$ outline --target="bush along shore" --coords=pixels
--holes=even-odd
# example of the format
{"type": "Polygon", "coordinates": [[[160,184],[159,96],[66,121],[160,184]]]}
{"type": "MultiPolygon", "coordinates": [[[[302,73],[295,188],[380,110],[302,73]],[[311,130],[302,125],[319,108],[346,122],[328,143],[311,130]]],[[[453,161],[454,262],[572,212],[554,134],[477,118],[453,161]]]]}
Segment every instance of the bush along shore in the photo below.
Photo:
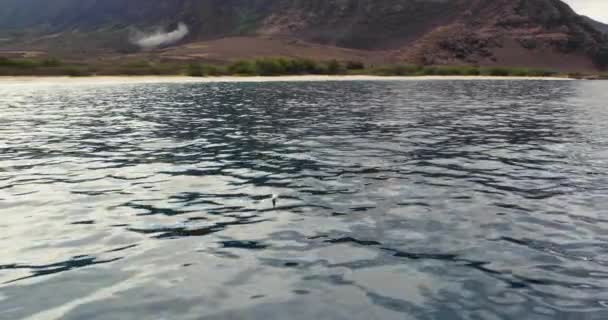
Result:
{"type": "Polygon", "coordinates": [[[568,74],[550,70],[530,68],[510,67],[447,66],[386,65],[380,66],[366,66],[363,62],[353,61],[341,61],[333,60],[320,62],[309,59],[263,58],[248,60],[240,60],[226,65],[215,65],[197,62],[181,62],[131,61],[120,63],[71,63],[52,58],[40,59],[16,59],[0,58],[0,76],[105,76],[181,75],[196,77],[219,76],[274,76],[297,75],[363,75],[386,76],[481,76],[526,77],[558,77],[584,79],[608,79],[608,74],[588,74],[574,73],[568,74]]]}

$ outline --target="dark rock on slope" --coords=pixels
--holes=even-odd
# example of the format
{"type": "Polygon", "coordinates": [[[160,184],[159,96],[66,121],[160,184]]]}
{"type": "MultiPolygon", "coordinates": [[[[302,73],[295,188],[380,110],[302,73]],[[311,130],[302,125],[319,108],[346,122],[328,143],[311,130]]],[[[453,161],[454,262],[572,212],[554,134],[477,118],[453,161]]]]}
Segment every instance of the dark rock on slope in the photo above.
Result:
{"type": "Polygon", "coordinates": [[[404,56],[427,63],[454,63],[461,62],[489,64],[501,64],[582,69],[604,66],[605,62],[604,52],[608,46],[607,37],[596,29],[582,17],[576,14],[569,6],[558,0],[476,0],[462,2],[467,4],[460,9],[462,13],[454,22],[442,26],[425,35],[415,43],[413,47],[406,49],[404,56]]]}
{"type": "Polygon", "coordinates": [[[608,34],[608,24],[602,23],[586,16],[582,16],[585,21],[590,24],[596,29],[601,32],[604,33],[608,34]]]}

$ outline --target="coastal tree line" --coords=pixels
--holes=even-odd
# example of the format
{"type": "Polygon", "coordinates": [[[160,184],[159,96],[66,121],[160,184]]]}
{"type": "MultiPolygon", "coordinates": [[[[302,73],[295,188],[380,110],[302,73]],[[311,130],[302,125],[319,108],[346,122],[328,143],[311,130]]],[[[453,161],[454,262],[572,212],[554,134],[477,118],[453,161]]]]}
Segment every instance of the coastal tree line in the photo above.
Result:
{"type": "MultiPolygon", "coordinates": [[[[212,64],[196,61],[183,62],[177,61],[151,61],[139,60],[122,62],[118,61],[113,61],[109,63],[71,63],[54,58],[34,59],[12,59],[0,57],[0,75],[10,76],[17,75],[59,75],[76,76],[109,75],[185,75],[194,77],[217,76],[270,76],[293,75],[367,75],[390,76],[417,76],[432,75],[455,76],[514,76],[531,77],[564,76],[579,77],[584,75],[576,74],[565,74],[552,70],[533,68],[495,66],[491,67],[477,66],[430,66],[398,64],[394,65],[367,65],[359,61],[342,61],[334,60],[322,61],[300,58],[279,58],[269,57],[246,60],[240,60],[227,64],[212,64]]],[[[608,74],[594,75],[601,78],[608,78],[608,74]]]]}

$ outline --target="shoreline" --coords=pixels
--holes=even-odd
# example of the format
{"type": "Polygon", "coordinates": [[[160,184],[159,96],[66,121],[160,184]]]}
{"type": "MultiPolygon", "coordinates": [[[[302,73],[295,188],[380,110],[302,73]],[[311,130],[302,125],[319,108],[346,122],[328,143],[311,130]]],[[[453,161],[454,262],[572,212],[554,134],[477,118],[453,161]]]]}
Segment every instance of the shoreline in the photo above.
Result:
{"type": "Polygon", "coordinates": [[[0,85],[11,84],[53,84],[57,85],[76,84],[127,84],[131,83],[135,84],[156,83],[214,83],[237,82],[312,82],[335,81],[409,81],[432,80],[534,80],[557,81],[564,81],[577,80],[570,78],[563,77],[489,76],[389,76],[355,75],[303,75],[299,76],[222,76],[212,77],[166,76],[92,76],[80,77],[58,76],[0,76],[0,85]]]}

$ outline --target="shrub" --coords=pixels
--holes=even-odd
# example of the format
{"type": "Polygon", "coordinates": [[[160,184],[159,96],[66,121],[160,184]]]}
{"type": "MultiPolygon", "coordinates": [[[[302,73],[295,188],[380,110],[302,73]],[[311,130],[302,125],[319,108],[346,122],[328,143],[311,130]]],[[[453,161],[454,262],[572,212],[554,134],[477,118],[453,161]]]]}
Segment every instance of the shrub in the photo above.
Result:
{"type": "Polygon", "coordinates": [[[463,74],[465,75],[472,76],[476,76],[480,75],[481,72],[480,72],[479,68],[475,67],[465,67],[463,70],[463,74]]]}
{"type": "Polygon", "coordinates": [[[319,72],[319,68],[318,64],[314,61],[309,59],[293,59],[288,61],[286,68],[286,72],[290,74],[314,74],[319,72]]]}
{"type": "Polygon", "coordinates": [[[351,70],[360,70],[365,69],[365,64],[359,61],[348,61],[346,64],[346,69],[351,70]]]}
{"type": "Polygon", "coordinates": [[[255,75],[257,74],[256,69],[256,64],[255,66],[252,62],[245,60],[239,60],[241,61],[237,61],[232,64],[228,66],[228,69],[229,73],[233,74],[242,75],[255,75]]]}
{"type": "Polygon", "coordinates": [[[318,64],[318,63],[312,60],[308,59],[300,59],[299,58],[298,63],[304,72],[312,74],[319,73],[321,68],[318,64]]]}
{"type": "Polygon", "coordinates": [[[7,75],[28,75],[43,74],[81,76],[94,73],[105,74],[129,75],[172,74],[186,74],[193,77],[216,76],[228,74],[249,76],[254,75],[270,76],[283,75],[316,74],[342,74],[351,71],[358,74],[374,74],[388,76],[447,75],[475,75],[504,76],[547,76],[556,75],[555,71],[542,69],[522,68],[492,67],[481,68],[473,66],[423,66],[411,65],[389,65],[377,67],[372,66],[367,68],[362,62],[350,61],[344,63],[334,60],[318,63],[311,59],[265,58],[260,58],[253,60],[239,60],[226,67],[200,64],[194,61],[188,64],[168,60],[157,62],[142,60],[132,60],[122,64],[108,64],[98,65],[98,72],[93,72],[93,66],[67,64],[55,58],[49,58],[42,60],[0,58],[0,74],[7,75]]]}
{"type": "Polygon", "coordinates": [[[327,74],[328,74],[334,75],[339,74],[343,72],[342,64],[341,66],[340,62],[334,59],[334,60],[329,61],[327,64],[326,70],[327,74]]]}
{"type": "Polygon", "coordinates": [[[255,69],[258,75],[265,76],[272,76],[285,74],[287,70],[287,65],[286,61],[282,59],[270,58],[264,58],[260,59],[256,59],[254,63],[255,63],[255,69]]]}
{"type": "Polygon", "coordinates": [[[510,74],[513,76],[529,76],[530,72],[530,70],[522,68],[515,68],[510,71],[510,74]]]}
{"type": "Polygon", "coordinates": [[[9,67],[23,69],[30,69],[38,67],[39,65],[40,64],[35,61],[23,59],[16,59],[0,58],[0,67],[9,67]]]}
{"type": "Polygon", "coordinates": [[[509,76],[510,72],[509,71],[507,68],[497,67],[493,67],[486,69],[481,73],[485,75],[496,76],[509,76]]]}
{"type": "Polygon", "coordinates": [[[45,59],[41,62],[41,66],[46,67],[58,67],[62,65],[62,63],[59,59],[53,58],[49,58],[45,59]]]}
{"type": "Polygon", "coordinates": [[[278,58],[277,61],[280,67],[281,74],[295,74],[299,73],[295,66],[294,61],[293,59],[278,58]]]}
{"type": "Polygon", "coordinates": [[[396,75],[403,76],[419,74],[422,70],[422,67],[418,66],[406,65],[399,65],[394,67],[394,74],[396,75]]]}
{"type": "Polygon", "coordinates": [[[479,68],[470,66],[430,66],[402,65],[395,65],[393,66],[385,66],[373,70],[373,73],[380,75],[391,76],[411,76],[434,75],[443,75],[447,76],[454,75],[464,75],[471,76],[480,75],[481,72],[479,68]]]}
{"type": "Polygon", "coordinates": [[[222,69],[219,67],[211,65],[206,65],[202,68],[204,69],[204,73],[211,76],[220,76],[226,74],[226,71],[222,69]]]}
{"type": "Polygon", "coordinates": [[[277,61],[271,58],[266,58],[262,59],[257,59],[255,62],[255,67],[257,71],[258,74],[264,76],[274,76],[281,73],[281,67],[277,61]]]}
{"type": "Polygon", "coordinates": [[[394,73],[394,69],[393,67],[383,66],[382,67],[378,67],[373,69],[372,72],[377,75],[386,76],[390,76],[395,75],[394,73]]]}
{"type": "Polygon", "coordinates": [[[187,67],[187,75],[193,77],[202,77],[206,75],[204,68],[200,64],[196,63],[190,63],[187,67]]]}
{"type": "Polygon", "coordinates": [[[529,69],[528,72],[527,76],[544,77],[553,76],[557,74],[557,72],[552,70],[538,69],[529,69]]]}
{"type": "Polygon", "coordinates": [[[63,70],[63,73],[71,77],[78,77],[89,76],[92,74],[83,69],[75,67],[68,67],[63,70]]]}
{"type": "Polygon", "coordinates": [[[437,70],[435,67],[427,66],[428,67],[423,67],[419,72],[419,74],[424,75],[435,75],[437,74],[437,70]]]}
{"type": "Polygon", "coordinates": [[[440,75],[448,75],[446,76],[453,75],[465,75],[464,71],[465,71],[464,67],[454,66],[443,66],[441,67],[437,67],[435,70],[435,74],[440,75]]]}

